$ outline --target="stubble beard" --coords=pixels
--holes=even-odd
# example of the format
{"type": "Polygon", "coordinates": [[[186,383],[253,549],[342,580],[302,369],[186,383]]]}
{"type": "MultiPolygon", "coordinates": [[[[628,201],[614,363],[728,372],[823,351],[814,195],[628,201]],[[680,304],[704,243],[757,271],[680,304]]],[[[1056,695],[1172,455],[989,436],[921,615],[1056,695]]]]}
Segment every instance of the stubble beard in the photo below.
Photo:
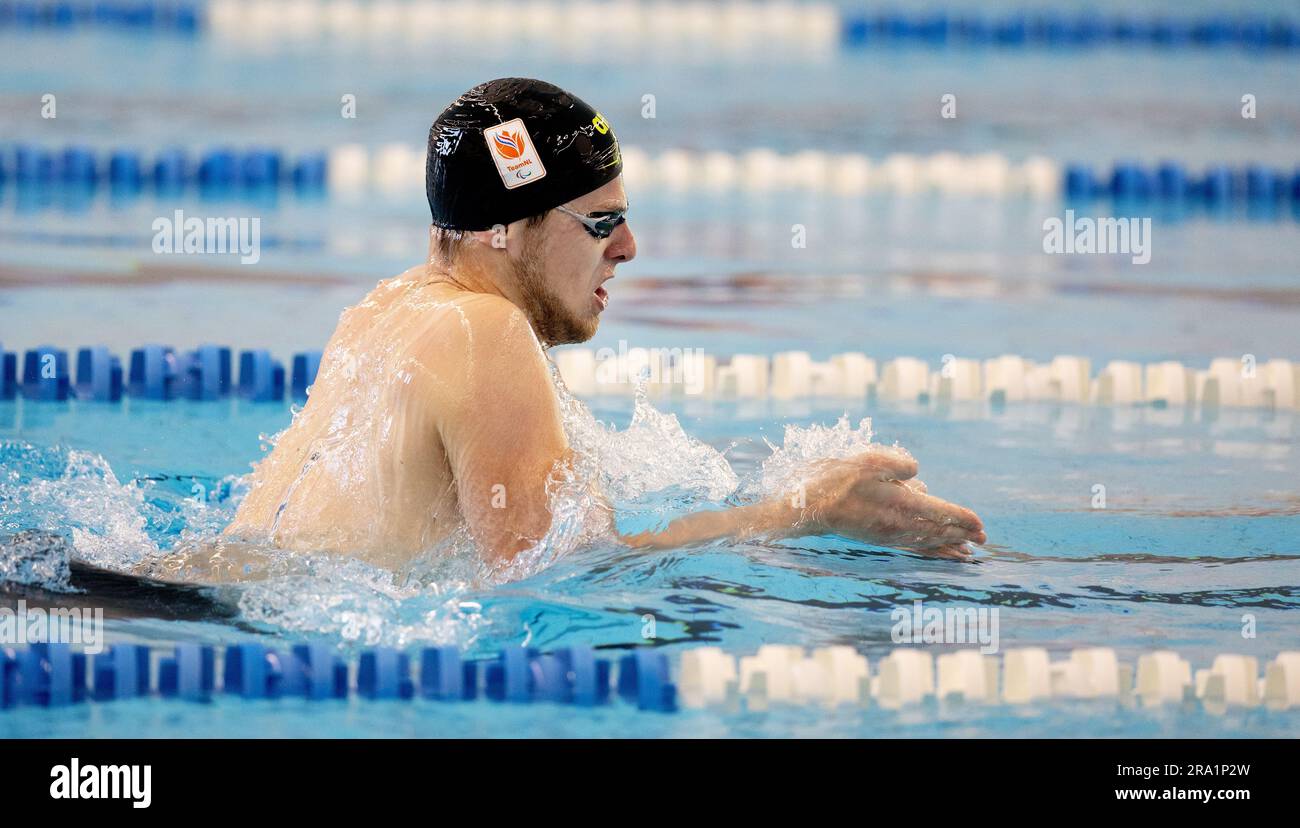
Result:
{"type": "Polygon", "coordinates": [[[546,285],[540,264],[541,259],[537,245],[532,238],[525,243],[519,259],[512,264],[523,304],[522,309],[530,321],[540,341],[546,346],[585,342],[594,337],[599,321],[594,313],[585,318],[571,312],[556,293],[546,285]]]}

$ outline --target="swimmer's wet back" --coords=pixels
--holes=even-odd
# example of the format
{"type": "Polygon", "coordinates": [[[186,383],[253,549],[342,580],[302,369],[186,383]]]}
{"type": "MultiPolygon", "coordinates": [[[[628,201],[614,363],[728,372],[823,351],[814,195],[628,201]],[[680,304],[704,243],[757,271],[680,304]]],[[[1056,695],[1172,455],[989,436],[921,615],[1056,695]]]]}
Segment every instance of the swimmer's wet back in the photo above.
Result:
{"type": "Polygon", "coordinates": [[[464,93],[441,113],[431,128],[426,168],[426,190],[434,226],[457,230],[484,230],[538,214],[588,193],[617,178],[623,167],[617,139],[607,120],[588,104],[557,86],[536,79],[504,78],[486,82],[464,93]]]}

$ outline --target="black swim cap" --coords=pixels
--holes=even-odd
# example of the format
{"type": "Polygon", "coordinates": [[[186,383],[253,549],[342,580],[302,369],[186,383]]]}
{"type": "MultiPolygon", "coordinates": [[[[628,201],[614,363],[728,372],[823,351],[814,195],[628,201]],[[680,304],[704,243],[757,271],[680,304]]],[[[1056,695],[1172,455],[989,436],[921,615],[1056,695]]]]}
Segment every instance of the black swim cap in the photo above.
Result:
{"type": "Polygon", "coordinates": [[[505,78],[485,82],[464,93],[440,114],[431,127],[426,165],[426,191],[434,225],[447,229],[486,230],[544,212],[594,190],[616,178],[623,168],[617,140],[607,121],[588,104],[552,84],[529,78],[505,78]]]}

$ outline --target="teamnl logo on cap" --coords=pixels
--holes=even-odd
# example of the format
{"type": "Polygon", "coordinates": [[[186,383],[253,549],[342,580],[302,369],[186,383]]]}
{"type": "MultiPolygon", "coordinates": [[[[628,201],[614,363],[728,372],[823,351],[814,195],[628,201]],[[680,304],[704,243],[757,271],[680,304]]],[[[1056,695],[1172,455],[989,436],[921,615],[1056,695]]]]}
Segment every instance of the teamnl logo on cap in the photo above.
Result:
{"type": "Polygon", "coordinates": [[[485,129],[484,135],[505,187],[511,189],[543,178],[547,173],[522,119],[516,119],[485,129]]]}

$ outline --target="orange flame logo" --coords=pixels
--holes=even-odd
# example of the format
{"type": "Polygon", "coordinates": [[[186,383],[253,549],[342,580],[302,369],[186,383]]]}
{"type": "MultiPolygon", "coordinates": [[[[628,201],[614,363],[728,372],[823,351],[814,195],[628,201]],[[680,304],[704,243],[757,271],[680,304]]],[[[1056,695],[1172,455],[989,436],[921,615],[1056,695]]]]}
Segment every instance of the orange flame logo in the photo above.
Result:
{"type": "Polygon", "coordinates": [[[512,133],[503,131],[494,135],[494,145],[496,150],[503,158],[512,159],[520,157],[525,150],[525,143],[521,132],[512,133]]]}

